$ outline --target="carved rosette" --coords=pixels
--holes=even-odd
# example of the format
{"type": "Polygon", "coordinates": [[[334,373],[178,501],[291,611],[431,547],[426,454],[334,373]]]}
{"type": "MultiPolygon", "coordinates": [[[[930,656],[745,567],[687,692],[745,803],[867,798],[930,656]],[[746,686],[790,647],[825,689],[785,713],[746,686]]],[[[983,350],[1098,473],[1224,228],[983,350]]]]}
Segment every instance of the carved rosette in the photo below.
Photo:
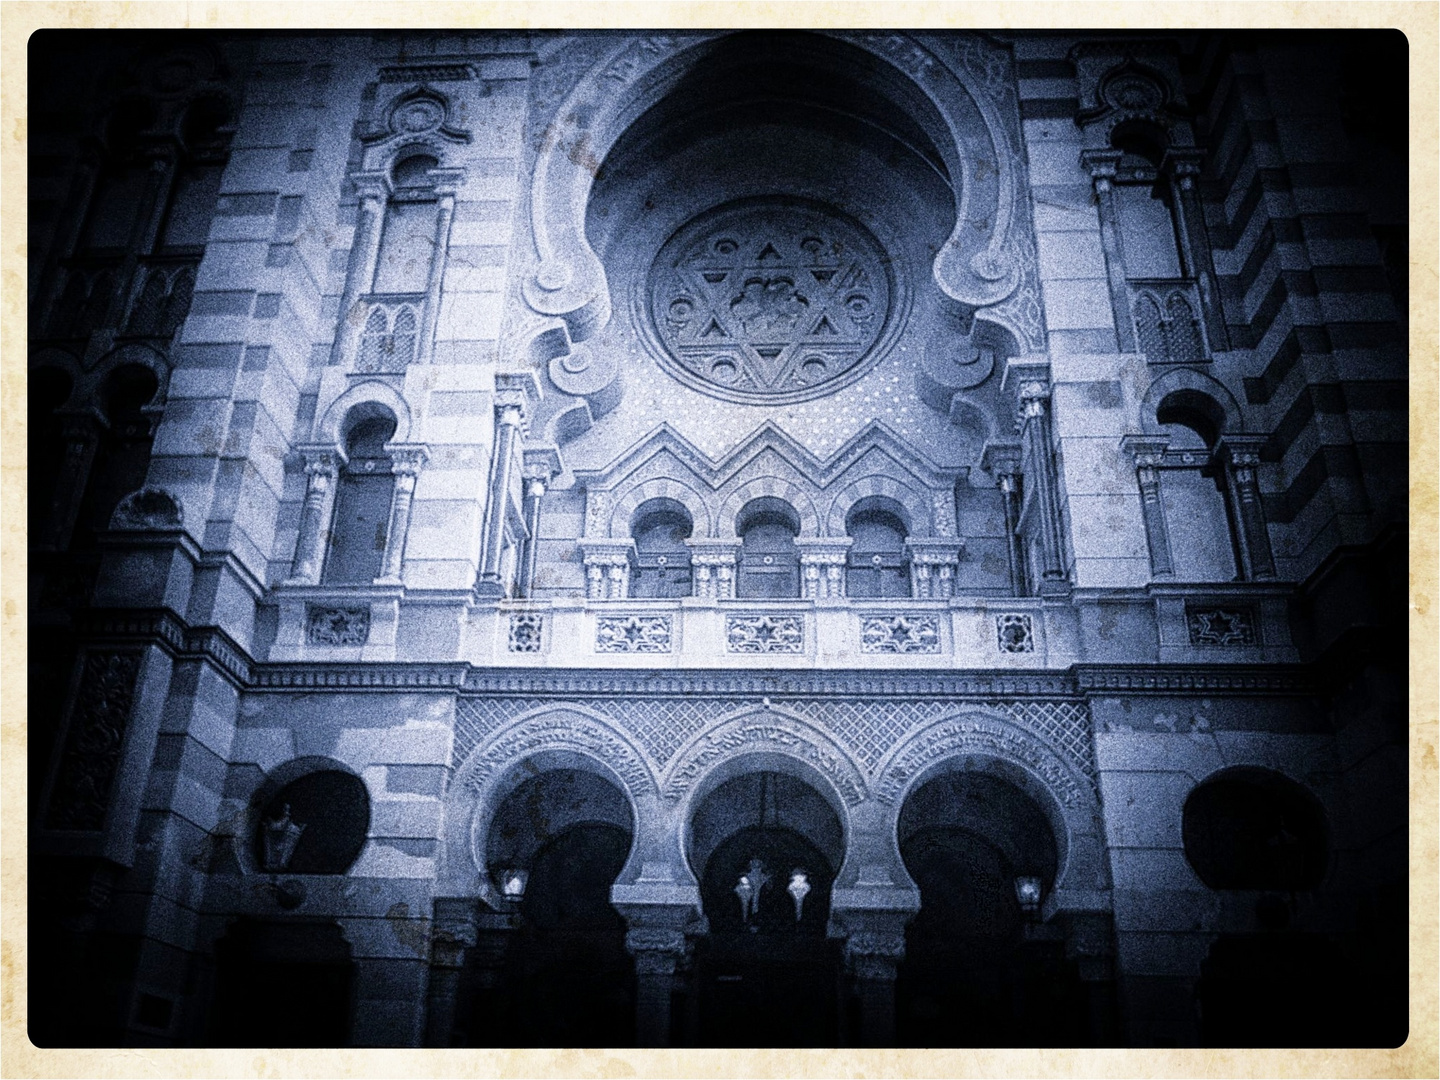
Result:
{"type": "Polygon", "coordinates": [[[728,400],[778,402],[803,400],[829,392],[863,374],[879,359],[894,303],[894,283],[884,251],[863,226],[826,207],[793,200],[749,200],[704,214],[681,229],[658,253],[647,282],[649,311],[665,362],[676,375],[694,387],[728,400]]]}

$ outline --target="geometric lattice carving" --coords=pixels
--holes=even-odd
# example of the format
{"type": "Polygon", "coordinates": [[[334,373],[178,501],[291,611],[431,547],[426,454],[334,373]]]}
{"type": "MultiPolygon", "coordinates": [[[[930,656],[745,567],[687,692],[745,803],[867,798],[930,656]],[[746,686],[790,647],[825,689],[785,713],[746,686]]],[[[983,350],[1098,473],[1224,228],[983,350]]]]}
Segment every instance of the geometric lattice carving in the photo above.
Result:
{"type": "Polygon", "coordinates": [[[1253,646],[1257,643],[1254,610],[1247,607],[1194,607],[1187,605],[1186,614],[1191,645],[1231,647],[1253,646]]]}
{"type": "Polygon", "coordinates": [[[1031,616],[1027,614],[1008,614],[996,616],[997,645],[1001,653],[1029,653],[1034,651],[1034,642],[1031,616]]]}
{"type": "Polygon", "coordinates": [[[696,388],[734,400],[794,401],[832,390],[836,381],[859,376],[886,323],[891,304],[888,264],[875,240],[857,224],[814,205],[791,202],[753,201],[711,212],[684,227],[658,254],[650,275],[651,316],[671,370],[696,388]]]}
{"type": "Polygon", "coordinates": [[[763,615],[759,616],[726,616],[726,650],[733,653],[793,654],[803,652],[804,634],[804,617],[795,615],[763,615]]]}
{"type": "Polygon", "coordinates": [[[86,658],[47,819],[49,828],[71,830],[98,830],[103,827],[110,794],[119,763],[142,654],[136,651],[112,653],[90,653],[86,658]]]}
{"type": "Polygon", "coordinates": [[[542,649],[544,619],[542,615],[531,613],[514,613],[509,617],[508,651],[519,653],[536,653],[542,649]]]}
{"type": "Polygon", "coordinates": [[[384,305],[376,304],[372,307],[366,322],[356,363],[356,372],[366,373],[403,372],[414,357],[418,331],[418,322],[413,306],[402,303],[392,311],[384,305]]]}
{"type": "MultiPolygon", "coordinates": [[[[900,699],[882,696],[777,697],[774,708],[798,715],[821,730],[827,731],[868,770],[873,770],[908,733],[955,712],[963,704],[952,698],[900,699]]],[[[652,697],[557,698],[554,706],[574,705],[610,719],[619,728],[628,732],[662,770],[680,747],[700,732],[759,703],[753,698],[664,695],[652,697]]],[[[1084,702],[1064,700],[970,700],[969,704],[1004,715],[1054,748],[1094,781],[1095,777],[1089,709],[1084,702]]],[[[496,696],[463,694],[457,702],[455,742],[457,757],[485,739],[488,733],[542,704],[533,696],[496,696]]]]}
{"type": "Polygon", "coordinates": [[[861,628],[861,652],[868,653],[934,654],[941,650],[937,618],[928,616],[882,616],[863,618],[861,628]]]}
{"type": "Polygon", "coordinates": [[[1202,363],[1207,359],[1199,321],[1196,314],[1198,298],[1193,286],[1186,282],[1156,282],[1138,286],[1132,283],[1132,311],[1139,349],[1150,363],[1202,363]]]}
{"type": "Polygon", "coordinates": [[[307,608],[306,629],[307,640],[312,643],[326,645],[363,645],[368,639],[370,627],[370,607],[324,607],[311,605],[307,608]]]}
{"type": "Polygon", "coordinates": [[[602,617],[597,620],[596,651],[606,653],[667,653],[671,651],[671,618],[663,616],[631,616],[627,617],[602,617]]]}

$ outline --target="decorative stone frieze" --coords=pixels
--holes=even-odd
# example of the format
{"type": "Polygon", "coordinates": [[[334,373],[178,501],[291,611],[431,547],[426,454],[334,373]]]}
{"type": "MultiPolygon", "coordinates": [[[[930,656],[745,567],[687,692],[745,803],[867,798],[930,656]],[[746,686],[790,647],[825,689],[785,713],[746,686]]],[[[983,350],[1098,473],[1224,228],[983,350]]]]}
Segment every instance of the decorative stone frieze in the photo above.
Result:
{"type": "Polygon", "coordinates": [[[306,640],[312,644],[338,646],[356,646],[365,644],[370,636],[371,612],[369,606],[334,606],[308,605],[306,611],[306,640]]]}
{"type": "Polygon", "coordinates": [[[804,651],[804,615],[731,615],[726,617],[726,650],[732,653],[759,654],[798,654],[804,651]]]}
{"type": "Polygon", "coordinates": [[[1206,606],[1186,604],[1186,621],[1190,644],[1200,646],[1237,647],[1255,646],[1259,644],[1255,612],[1253,608],[1246,606],[1206,606]]]}
{"type": "Polygon", "coordinates": [[[110,652],[92,652],[86,656],[56,780],[51,794],[46,823],[50,829],[93,831],[103,829],[110,802],[110,791],[120,765],[122,749],[143,654],[138,649],[110,652]]]}
{"type": "Polygon", "coordinates": [[[1002,653],[1029,653],[1034,651],[1035,647],[1032,618],[1028,613],[996,615],[995,621],[998,650],[1002,653]]]}
{"type": "Polygon", "coordinates": [[[669,653],[672,648],[672,619],[667,616],[632,615],[627,617],[600,617],[597,621],[595,650],[601,653],[669,653]]]}
{"type": "Polygon", "coordinates": [[[507,644],[508,651],[519,653],[536,653],[542,650],[543,642],[544,616],[537,613],[512,613],[509,618],[509,624],[507,644]]]}
{"type": "Polygon", "coordinates": [[[936,654],[942,651],[937,618],[932,616],[896,615],[892,616],[867,616],[861,618],[861,651],[866,653],[921,654],[936,654]]]}

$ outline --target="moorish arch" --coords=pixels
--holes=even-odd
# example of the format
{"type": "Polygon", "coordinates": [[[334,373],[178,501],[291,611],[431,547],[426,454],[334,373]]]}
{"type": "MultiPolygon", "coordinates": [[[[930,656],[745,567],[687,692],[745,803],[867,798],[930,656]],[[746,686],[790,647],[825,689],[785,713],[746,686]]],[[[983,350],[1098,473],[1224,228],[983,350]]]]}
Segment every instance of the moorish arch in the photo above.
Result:
{"type": "Polygon", "coordinates": [[[628,801],[635,833],[629,858],[619,880],[630,881],[639,875],[642,859],[655,845],[647,827],[655,824],[658,792],[652,767],[642,750],[608,721],[577,705],[542,706],[510,722],[475,747],[457,770],[446,797],[439,889],[444,895],[476,897],[494,905],[500,902],[487,853],[491,825],[503,801],[530,779],[549,770],[566,770],[590,773],[616,789],[628,801]]]}
{"type": "MultiPolygon", "coordinates": [[[[841,31],[793,36],[791,47],[817,68],[842,73],[888,111],[907,117],[919,137],[930,143],[953,189],[954,229],[933,260],[933,278],[944,293],[971,310],[1001,303],[1014,293],[1024,273],[1015,239],[1020,232],[1016,138],[989,97],[1000,88],[984,42],[968,39],[957,49],[923,35],[841,31]]],[[[674,33],[626,38],[584,75],[557,111],[558,119],[545,130],[531,185],[531,223],[539,259],[523,284],[525,299],[536,314],[562,320],[567,337],[575,343],[589,337],[610,319],[611,302],[605,269],[586,236],[585,213],[596,172],[616,142],[648,111],[709,64],[734,65],[744,53],[728,33],[674,33]]]]}
{"type": "Polygon", "coordinates": [[[936,776],[948,771],[970,771],[994,776],[1024,793],[1045,815],[1055,838],[1057,867],[1053,887],[1059,908],[1066,906],[1068,893],[1077,900],[1109,888],[1098,792],[1085,774],[1041,740],[988,710],[964,710],[915,731],[896,747],[878,767],[874,788],[876,800],[885,805],[892,823],[890,835],[898,842],[894,829],[907,799],[936,776]]]}

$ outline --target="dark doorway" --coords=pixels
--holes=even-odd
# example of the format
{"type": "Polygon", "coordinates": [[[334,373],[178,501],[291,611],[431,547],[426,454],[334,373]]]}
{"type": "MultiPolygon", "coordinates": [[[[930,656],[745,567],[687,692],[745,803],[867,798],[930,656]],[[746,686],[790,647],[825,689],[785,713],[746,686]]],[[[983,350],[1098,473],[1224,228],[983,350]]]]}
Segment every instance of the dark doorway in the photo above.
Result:
{"type": "Polygon", "coordinates": [[[349,947],[339,926],[332,922],[299,921],[276,923],[240,919],[216,945],[217,982],[210,1018],[209,1045],[224,1047],[340,1047],[350,1045],[351,988],[353,969],[349,947]]]}
{"type": "Polygon", "coordinates": [[[497,1012],[489,1017],[477,1017],[472,1027],[488,1045],[531,1047],[572,1047],[625,1046],[634,1044],[634,962],[625,948],[626,923],[610,903],[610,888],[624,866],[631,844],[630,833],[612,824],[584,823],[569,827],[538,849],[531,863],[516,930],[506,952],[497,1012]]]}
{"type": "Polygon", "coordinates": [[[800,834],[787,828],[745,828],[730,837],[711,855],[702,883],[702,899],[711,932],[696,948],[696,970],[699,998],[699,1044],[705,1046],[825,1047],[839,1045],[840,944],[826,938],[833,874],[823,853],[800,834]],[[742,876],[748,881],[749,905],[737,890],[742,876]],[[790,888],[793,879],[802,898],[798,908],[790,888]]]}
{"type": "Polygon", "coordinates": [[[1057,869],[1054,840],[1044,816],[1029,798],[1007,782],[982,773],[947,773],[917,789],[901,812],[901,856],[921,892],[921,910],[906,931],[906,957],[900,966],[896,986],[896,1039],[904,1046],[951,1047],[1032,1047],[1089,1045],[1086,996],[1075,965],[1064,957],[1064,939],[1039,923],[1038,916],[1021,909],[1016,878],[1037,878],[1048,891],[1057,869]]]}

